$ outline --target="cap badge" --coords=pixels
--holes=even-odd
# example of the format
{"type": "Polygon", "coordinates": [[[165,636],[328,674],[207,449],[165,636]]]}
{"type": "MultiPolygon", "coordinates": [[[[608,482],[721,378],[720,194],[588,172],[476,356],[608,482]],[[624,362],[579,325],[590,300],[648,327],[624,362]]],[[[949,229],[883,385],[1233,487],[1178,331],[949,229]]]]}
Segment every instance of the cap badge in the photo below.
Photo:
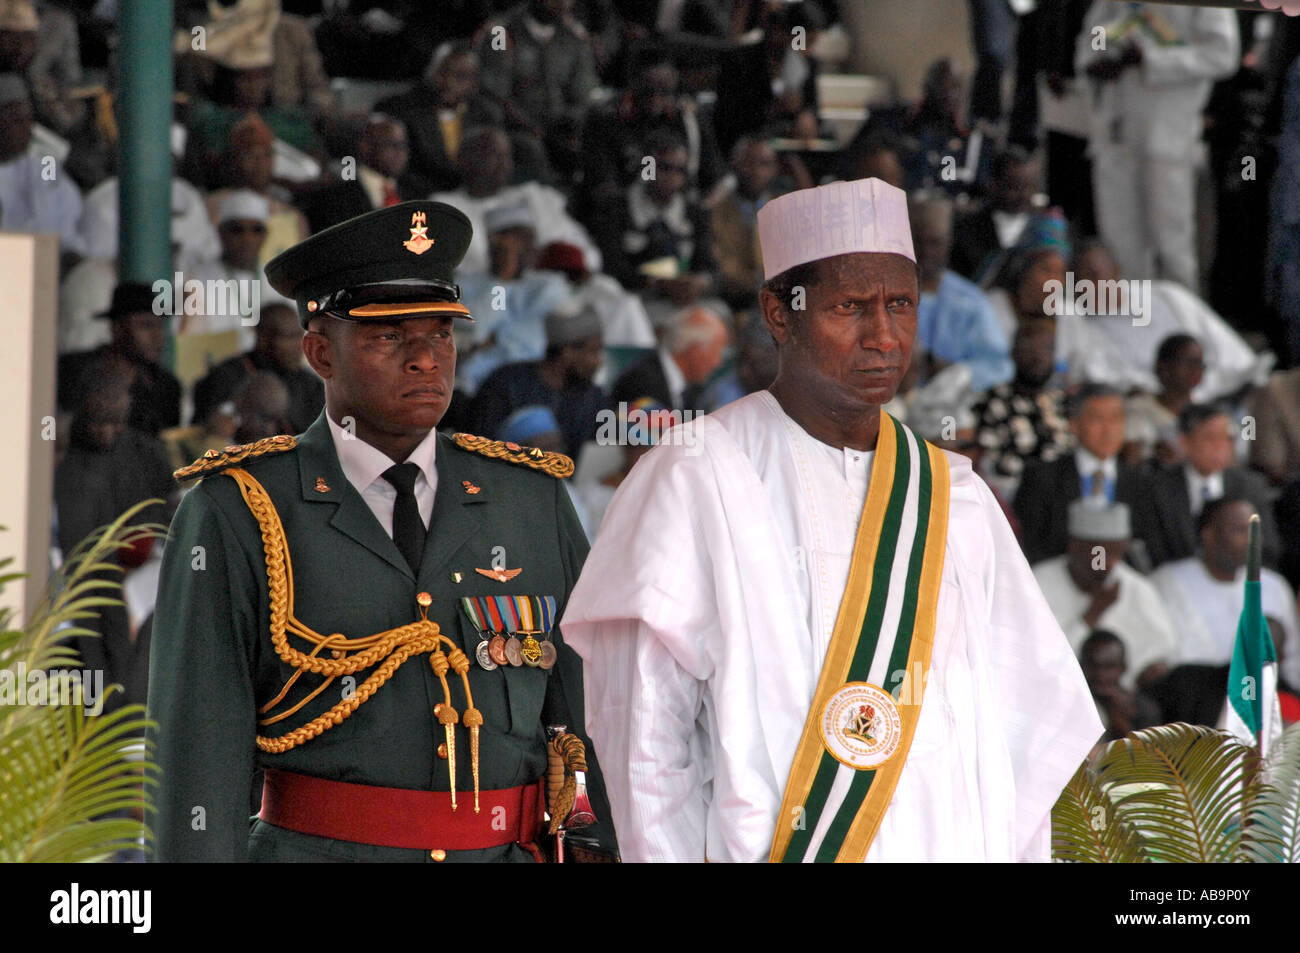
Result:
{"type": "Polygon", "coordinates": [[[427,237],[426,215],[424,211],[417,211],[412,213],[410,232],[412,237],[403,243],[407,250],[417,255],[422,254],[434,245],[435,241],[427,237]]]}

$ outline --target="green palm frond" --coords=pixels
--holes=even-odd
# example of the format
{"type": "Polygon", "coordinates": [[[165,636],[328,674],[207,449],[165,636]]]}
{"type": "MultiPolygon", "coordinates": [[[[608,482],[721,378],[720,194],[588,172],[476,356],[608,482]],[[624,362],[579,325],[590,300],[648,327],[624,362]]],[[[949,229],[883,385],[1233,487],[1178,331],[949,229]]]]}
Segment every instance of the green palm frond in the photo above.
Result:
{"type": "Polygon", "coordinates": [[[1116,809],[1084,762],[1064,790],[1053,812],[1054,858],[1066,862],[1097,863],[1120,863],[1137,862],[1143,860],[1141,839],[1131,825],[1116,822],[1116,809]]]}
{"type": "MultiPolygon", "coordinates": [[[[140,818],[150,806],[149,789],[156,773],[143,738],[148,724],[143,706],[129,705],[109,714],[87,714],[83,697],[55,692],[47,704],[17,704],[0,708],[0,862],[76,862],[104,859],[149,835],[140,818]]],[[[72,685],[81,661],[64,640],[70,636],[92,634],[78,622],[95,617],[102,606],[121,605],[119,571],[111,556],[145,538],[165,535],[165,526],[129,524],[143,509],[160,501],[150,500],[133,507],[79,544],[50,582],[22,630],[11,629],[12,612],[0,611],[0,674],[16,682],[20,664],[27,673],[58,671],[63,674],[49,678],[50,687],[72,685]]],[[[0,589],[21,574],[0,575],[0,589]]],[[[0,570],[12,561],[1,560],[0,570]]]]}
{"type": "Polygon", "coordinates": [[[1256,798],[1251,802],[1248,813],[1246,852],[1248,859],[1257,862],[1277,862],[1300,863],[1300,723],[1295,723],[1283,732],[1280,744],[1270,753],[1264,774],[1265,782],[1256,798]]]}
{"type": "Polygon", "coordinates": [[[1256,753],[1231,735],[1215,729],[1179,723],[1135,731],[1108,746],[1093,763],[1083,765],[1053,809],[1055,858],[1066,861],[1103,862],[1233,862],[1247,859],[1246,845],[1256,843],[1262,847],[1275,841],[1271,832],[1243,823],[1249,805],[1256,803],[1271,790],[1259,777],[1256,753]],[[1093,825],[1100,806],[1107,822],[1100,832],[1093,825]]]}

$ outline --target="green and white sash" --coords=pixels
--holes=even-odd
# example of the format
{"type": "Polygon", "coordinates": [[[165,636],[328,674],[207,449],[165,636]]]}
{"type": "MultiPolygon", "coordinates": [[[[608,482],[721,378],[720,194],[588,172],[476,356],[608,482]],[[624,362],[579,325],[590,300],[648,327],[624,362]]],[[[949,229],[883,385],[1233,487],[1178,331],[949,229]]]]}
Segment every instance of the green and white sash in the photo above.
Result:
{"type": "Polygon", "coordinates": [[[836,624],[787,783],[770,856],[770,862],[862,862],[896,789],[920,715],[925,678],[930,664],[947,532],[950,472],[943,453],[882,412],[874,465],[836,624]]]}

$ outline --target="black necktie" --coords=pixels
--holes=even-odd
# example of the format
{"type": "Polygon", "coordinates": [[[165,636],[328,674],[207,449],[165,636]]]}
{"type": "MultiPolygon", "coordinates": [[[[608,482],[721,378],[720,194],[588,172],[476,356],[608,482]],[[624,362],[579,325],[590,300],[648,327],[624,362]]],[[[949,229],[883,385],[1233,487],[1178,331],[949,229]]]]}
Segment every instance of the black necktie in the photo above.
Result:
{"type": "Polygon", "coordinates": [[[420,472],[418,465],[408,462],[391,467],[382,474],[384,479],[394,486],[397,492],[393,520],[393,540],[415,574],[418,577],[426,536],[426,531],[414,493],[415,482],[420,472]]]}

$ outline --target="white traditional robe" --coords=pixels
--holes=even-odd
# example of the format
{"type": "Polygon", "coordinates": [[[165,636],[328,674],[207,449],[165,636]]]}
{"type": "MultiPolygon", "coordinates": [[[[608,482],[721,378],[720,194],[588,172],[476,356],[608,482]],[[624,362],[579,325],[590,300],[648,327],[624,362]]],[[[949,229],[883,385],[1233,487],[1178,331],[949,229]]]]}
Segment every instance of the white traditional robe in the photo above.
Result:
{"type": "MultiPolygon", "coordinates": [[[[827,650],[847,576],[873,454],[832,448],[813,439],[763,390],[671,432],[639,462],[616,493],[562,622],[565,640],[585,659],[587,726],[600,757],[623,855],[629,861],[766,861],[788,774],[827,650]]],[[[1102,729],[1078,666],[991,492],[962,457],[948,453],[952,482],[948,535],[932,661],[920,721],[897,789],[866,859],[870,861],[1047,860],[1051,807],[1102,729]]],[[[915,520],[914,500],[903,523],[915,520]]]]}

